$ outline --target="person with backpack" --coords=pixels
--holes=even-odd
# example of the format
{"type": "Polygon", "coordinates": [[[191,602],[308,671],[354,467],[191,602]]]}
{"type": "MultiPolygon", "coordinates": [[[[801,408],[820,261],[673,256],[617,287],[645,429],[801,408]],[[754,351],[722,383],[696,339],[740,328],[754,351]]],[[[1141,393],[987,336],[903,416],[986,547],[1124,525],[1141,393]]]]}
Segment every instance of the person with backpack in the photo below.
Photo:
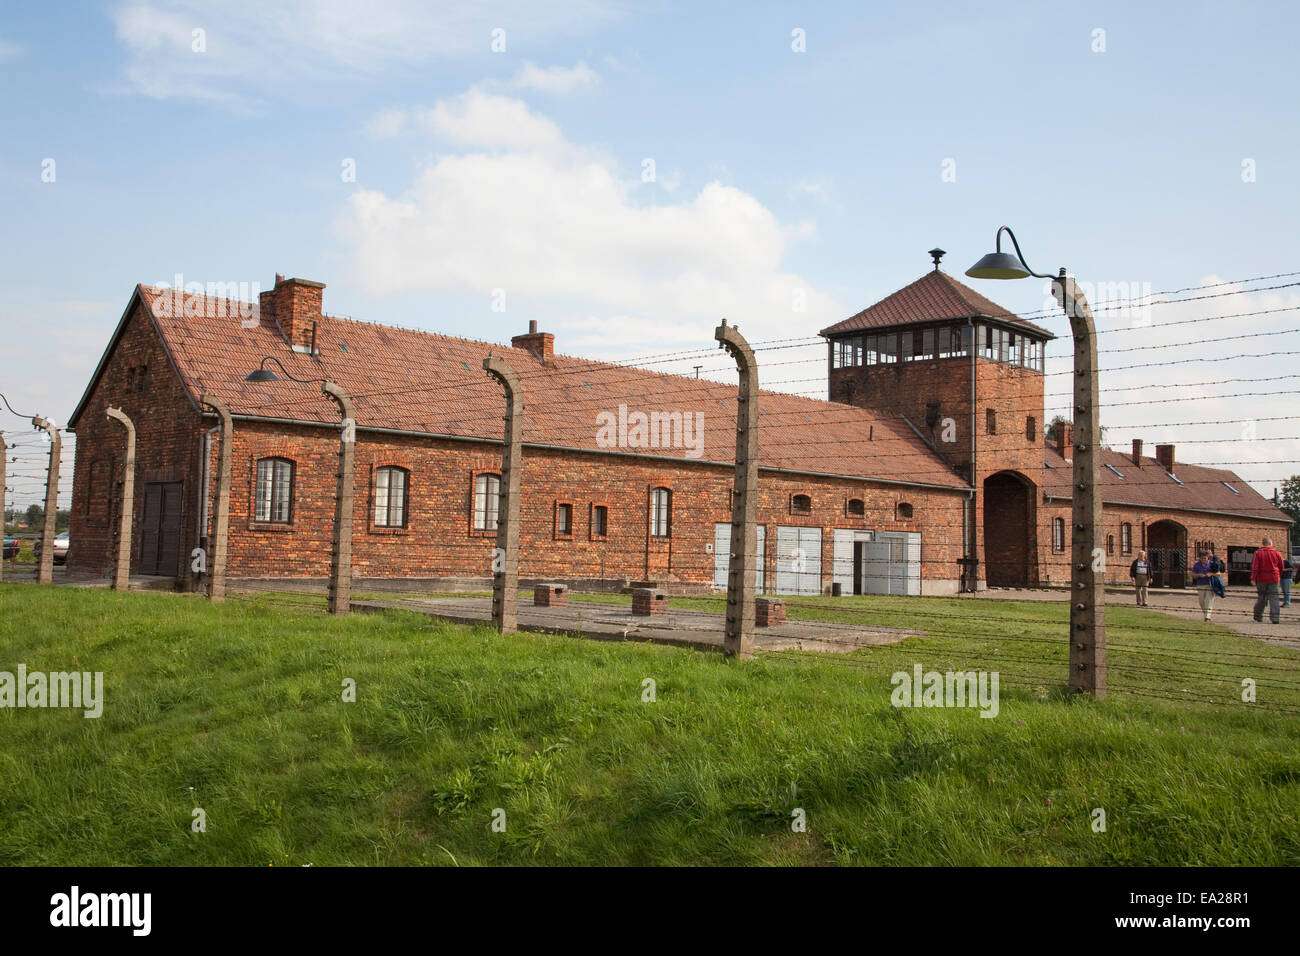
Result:
{"type": "Polygon", "coordinates": [[[1265,537],[1262,541],[1262,545],[1254,554],[1251,570],[1251,582],[1257,587],[1257,598],[1253,610],[1254,621],[1262,623],[1263,609],[1268,606],[1271,624],[1280,624],[1280,611],[1279,602],[1280,582],[1283,571],[1283,557],[1272,545],[1271,538],[1265,537]]]}
{"type": "Polygon", "coordinates": [[[1147,560],[1147,551],[1139,550],[1136,558],[1130,566],[1130,578],[1134,581],[1137,606],[1147,606],[1148,585],[1150,577],[1150,566],[1147,560]]]}
{"type": "Polygon", "coordinates": [[[1211,582],[1214,577],[1214,564],[1204,550],[1197,553],[1197,560],[1192,569],[1194,587],[1197,589],[1198,597],[1204,621],[1210,621],[1212,615],[1214,595],[1211,582]]]}
{"type": "Polygon", "coordinates": [[[1215,597],[1226,598],[1226,564],[1217,556],[1213,543],[1209,548],[1209,561],[1211,565],[1210,584],[1215,597]]]}

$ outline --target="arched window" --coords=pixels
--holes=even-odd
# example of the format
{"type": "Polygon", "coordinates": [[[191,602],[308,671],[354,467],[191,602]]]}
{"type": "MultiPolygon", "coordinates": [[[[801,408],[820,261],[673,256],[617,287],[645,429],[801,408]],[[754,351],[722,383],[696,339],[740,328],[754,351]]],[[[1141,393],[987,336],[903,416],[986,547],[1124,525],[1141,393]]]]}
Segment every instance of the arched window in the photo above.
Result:
{"type": "Polygon", "coordinates": [[[1120,532],[1121,554],[1132,554],[1132,529],[1130,523],[1125,522],[1121,524],[1120,532]]]}
{"type": "Polygon", "coordinates": [[[914,514],[914,509],[912,504],[907,502],[899,502],[896,507],[896,517],[900,520],[909,520],[913,518],[914,514]]]}
{"type": "Polygon", "coordinates": [[[857,498],[850,498],[847,503],[847,512],[849,516],[856,517],[864,516],[865,512],[864,500],[857,498]]]}
{"type": "Polygon", "coordinates": [[[804,515],[811,514],[812,506],[812,501],[810,496],[802,494],[794,494],[791,499],[791,514],[804,515]]]}
{"type": "Polygon", "coordinates": [[[1053,550],[1060,552],[1065,550],[1065,523],[1064,519],[1060,517],[1053,518],[1053,535],[1052,542],[1053,550]]]}
{"type": "Polygon", "coordinates": [[[497,530],[499,508],[500,488],[500,475],[492,473],[483,473],[475,476],[472,521],[472,530],[490,532],[497,530]]]}
{"type": "Polygon", "coordinates": [[[276,457],[268,457],[257,461],[254,520],[261,523],[284,524],[292,523],[293,484],[295,467],[293,460],[276,457]]]}
{"type": "Polygon", "coordinates": [[[407,521],[407,497],[409,472],[404,468],[393,466],[386,466],[376,469],[374,497],[375,502],[374,527],[405,528],[407,521]]]}
{"type": "Polygon", "coordinates": [[[663,486],[652,489],[650,505],[650,533],[652,537],[669,537],[671,530],[671,491],[663,486]]]}

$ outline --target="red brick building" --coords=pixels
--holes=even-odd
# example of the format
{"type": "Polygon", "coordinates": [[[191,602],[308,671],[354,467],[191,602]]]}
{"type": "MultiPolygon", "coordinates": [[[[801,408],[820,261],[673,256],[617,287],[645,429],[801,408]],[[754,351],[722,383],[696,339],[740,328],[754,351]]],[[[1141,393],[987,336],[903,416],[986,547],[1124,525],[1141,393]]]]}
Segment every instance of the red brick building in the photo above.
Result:
{"type": "MultiPolygon", "coordinates": [[[[830,397],[883,414],[899,414],[924,436],[930,449],[972,486],[964,524],[965,552],[977,559],[980,586],[1031,586],[1069,582],[1073,440],[1068,423],[1044,442],[1044,354],[1052,334],[1010,312],[939,270],[938,259],[932,272],[858,314],[821,331],[828,340],[830,397]]],[[[1230,471],[1176,463],[1174,445],[1157,445],[1155,458],[1144,457],[1142,440],[1133,440],[1131,453],[1102,451],[1103,530],[1109,583],[1127,583],[1129,568],[1139,548],[1150,552],[1156,586],[1184,587],[1197,547],[1213,545],[1240,582],[1263,535],[1285,540],[1290,518],[1230,471]]]]}
{"type": "MultiPolygon", "coordinates": [[[[69,568],[74,574],[105,575],[115,554],[125,439],[104,409],[121,406],[138,432],[131,573],[168,576],[195,587],[189,555],[208,546],[215,490],[217,418],[197,401],[206,391],[226,402],[235,417],[228,570],[231,579],[324,579],[328,572],[340,425],[336,408],[312,384],[245,382],[266,355],[278,358],[296,379],[328,378],[350,393],[357,414],[353,570],[356,582],[485,586],[490,578],[505,397],[481,367],[489,352],[502,356],[519,375],[524,393],[520,576],[600,588],[647,580],[679,591],[725,586],[727,523],[730,519],[736,392],[730,385],[558,355],[552,335],[531,328],[504,346],[327,316],[320,282],[280,278],[254,304],[137,286],[70,423],[76,444],[69,568]]],[[[1042,349],[1050,336],[937,271],[825,333],[831,344],[830,403],[764,391],[760,403],[760,580],[765,591],[953,594],[969,566],[978,584],[1043,583],[1067,580],[1066,551],[1053,548],[1053,521],[1068,512],[1069,466],[1042,439],[1042,349]]],[[[1282,533],[1288,518],[1227,471],[1220,495],[1201,471],[1178,465],[1179,484],[1147,458],[1107,512],[1107,524],[1128,523],[1130,547],[1156,541],[1170,520],[1178,524],[1169,549],[1200,539],[1249,547],[1269,529],[1282,533]]],[[[1120,542],[1112,572],[1123,578],[1130,559],[1120,542]]]]}

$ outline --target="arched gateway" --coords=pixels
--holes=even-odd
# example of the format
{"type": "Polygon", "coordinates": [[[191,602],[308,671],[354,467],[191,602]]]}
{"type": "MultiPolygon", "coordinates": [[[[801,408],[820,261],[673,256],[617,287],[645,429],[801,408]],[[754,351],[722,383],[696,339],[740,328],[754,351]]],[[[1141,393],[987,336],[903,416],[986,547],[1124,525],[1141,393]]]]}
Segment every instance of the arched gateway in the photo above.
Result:
{"type": "Polygon", "coordinates": [[[1188,555],[1187,550],[1187,529],[1177,522],[1166,519],[1151,523],[1147,528],[1147,548],[1152,570],[1151,586],[1158,587],[1182,588],[1187,586],[1188,555]]]}
{"type": "Polygon", "coordinates": [[[986,477],[983,487],[983,520],[986,582],[991,587],[1018,587],[1036,583],[1036,569],[1031,558],[1036,552],[1035,486],[1023,474],[1013,471],[1002,471],[986,477]]]}

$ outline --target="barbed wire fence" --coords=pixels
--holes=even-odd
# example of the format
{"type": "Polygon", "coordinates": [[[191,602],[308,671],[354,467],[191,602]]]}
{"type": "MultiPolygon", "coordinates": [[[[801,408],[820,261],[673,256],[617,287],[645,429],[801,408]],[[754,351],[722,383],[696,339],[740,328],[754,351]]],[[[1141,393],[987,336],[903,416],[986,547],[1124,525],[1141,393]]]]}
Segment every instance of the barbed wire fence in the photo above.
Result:
{"type": "MultiPolygon", "coordinates": [[[[786,517],[766,501],[759,523],[764,527],[814,527],[813,517],[822,518],[816,594],[786,594],[785,605],[817,643],[858,652],[862,644],[851,632],[856,623],[923,633],[922,643],[907,645],[906,658],[969,669],[998,670],[1005,685],[1040,694],[1061,693],[1068,660],[1068,637],[1061,620],[1062,604],[1048,602],[1041,613],[1025,614],[1026,603],[1010,613],[998,602],[953,598],[953,610],[905,606],[906,598],[864,596],[855,603],[824,594],[836,563],[825,531],[839,526],[874,533],[890,525],[903,534],[916,525],[879,514],[863,514],[861,522],[825,515],[786,517]]],[[[1250,705],[1281,713],[1300,714],[1300,651],[1263,642],[1234,644],[1232,650],[1214,646],[1199,623],[1156,612],[1134,611],[1109,627],[1107,668],[1112,692],[1141,698],[1186,701],[1226,707],[1243,705],[1242,682],[1250,682],[1255,694],[1250,705]]],[[[1107,366],[1103,371],[1210,364],[1229,366],[1222,374],[1161,386],[1160,396],[1129,397],[1144,386],[1102,387],[1101,409],[1169,405],[1176,415],[1169,420],[1110,425],[1111,430],[1197,426],[1240,426],[1241,419],[1186,419],[1176,413],[1199,396],[1179,392],[1243,385],[1216,398],[1294,397],[1300,389],[1257,390],[1263,383],[1295,383],[1300,373],[1258,377],[1243,370],[1263,358],[1295,356],[1300,352],[1262,347],[1239,352],[1107,366]]],[[[717,358],[717,345],[637,356],[622,363],[580,363],[571,368],[516,368],[524,395],[526,437],[531,382],[544,382],[552,391],[557,380],[573,376],[572,397],[545,399],[546,416],[576,420],[594,406],[582,390],[594,367],[605,371],[600,384],[608,390],[643,382],[647,372],[717,358]]],[[[765,391],[758,400],[760,426],[808,422],[808,433],[797,441],[802,461],[824,461],[827,476],[843,458],[843,439],[810,437],[819,426],[857,426],[902,415],[910,403],[875,402],[868,413],[845,405],[827,405],[814,420],[806,408],[789,408],[765,391]]],[[[1180,465],[1227,469],[1249,463],[1276,469],[1262,481],[1281,483],[1298,460],[1268,450],[1300,439],[1300,414],[1276,414],[1252,418],[1278,434],[1179,440],[1180,445],[1230,446],[1239,441],[1264,450],[1264,457],[1179,461],[1180,465]]],[[[825,395],[827,357],[782,358],[791,349],[827,346],[821,337],[791,337],[753,343],[765,389],[819,383],[825,395]],[[818,377],[789,377],[797,366],[817,364],[823,372],[818,377]]],[[[485,378],[441,383],[435,389],[444,397],[462,391],[466,398],[458,423],[465,437],[481,438],[501,423],[504,404],[480,401],[485,391],[496,387],[485,378]]],[[[966,543],[961,529],[923,523],[922,552],[910,563],[922,583],[952,576],[951,554],[966,543]]],[[[10,503],[15,480],[37,482],[48,479],[48,443],[36,435],[6,435],[10,503]]],[[[813,574],[792,568],[811,556],[778,554],[779,536],[764,534],[764,548],[743,556],[762,574],[765,594],[777,591],[780,574],[813,574]]],[[[232,580],[230,589],[275,606],[313,614],[317,601],[292,595],[293,581],[232,580]]],[[[913,484],[951,480],[954,470],[936,456],[918,457],[915,447],[870,452],[876,465],[904,458],[913,484]]],[[[1237,342],[1257,342],[1298,333],[1300,329],[1212,336],[1165,344],[1099,348],[1101,354],[1144,353],[1237,342]]],[[[603,566],[627,569],[642,561],[649,580],[648,541],[606,535],[603,566]]],[[[666,408],[699,399],[703,382],[665,373],[654,394],[666,408]]],[[[559,562],[543,546],[520,553],[520,573],[527,579],[565,578],[559,562]]],[[[819,658],[849,672],[878,673],[877,651],[899,657],[898,645],[889,644],[863,654],[826,654],[819,658]]],[[[1206,294],[1202,285],[1149,295],[1148,306],[1224,298],[1265,289],[1237,289],[1206,294]],[[1189,291],[1204,293],[1179,299],[1157,298],[1189,291]]],[[[294,409],[326,419],[319,396],[305,394],[301,399],[278,399],[263,406],[243,406],[241,414],[274,409],[285,415],[294,409]]],[[[1183,325],[1300,311],[1300,306],[1229,312],[1169,323],[1183,325]]],[[[421,387],[366,390],[352,395],[354,401],[420,397],[421,387]]],[[[59,485],[60,500],[71,494],[74,445],[64,445],[59,485]]],[[[768,464],[767,446],[759,445],[760,487],[771,482],[781,457],[768,464]]],[[[807,656],[787,650],[763,653],[773,663],[803,665],[807,656]]],[[[536,453],[524,442],[522,498],[551,491],[528,488],[527,460],[536,453]]],[[[1219,620],[1244,622],[1249,610],[1223,606],[1214,613],[1219,620]]],[[[498,559],[486,535],[465,546],[483,549],[486,565],[498,559]]],[[[1024,405],[1001,408],[1034,416],[1046,414],[1041,400],[1024,405]]],[[[734,366],[701,364],[696,370],[707,375],[734,373],[734,366]]],[[[573,525],[580,521],[580,489],[568,494],[573,525]]],[[[443,507],[473,509],[473,495],[468,489],[459,501],[440,503],[443,507]]],[[[1184,476],[1181,485],[1220,484],[1223,478],[1184,476]]],[[[649,527],[646,514],[605,518],[649,527]]],[[[1047,565],[1051,556],[1041,544],[1029,560],[1047,565]]],[[[1286,273],[1220,284],[1241,284],[1300,275],[1286,273]]],[[[351,517],[361,523],[371,497],[358,493],[363,503],[351,517]]],[[[892,564],[892,558],[861,557],[858,565],[892,564]]],[[[1131,330],[1130,326],[1098,329],[1098,338],[1131,330]]],[[[735,415],[734,389],[720,407],[735,415]]],[[[1043,371],[1045,384],[1071,371],[1043,371]]],[[[364,453],[368,435],[362,426],[356,450],[364,453]]],[[[1070,391],[1043,391],[1045,398],[1066,398],[1070,391]]],[[[1274,290],[1300,286],[1298,281],[1265,287],[1274,290]]],[[[996,559],[984,562],[985,574],[999,566],[996,559]]],[[[707,483],[725,490],[729,477],[707,483]]],[[[253,506],[244,495],[236,509],[253,506]]],[[[721,396],[730,386],[712,383],[721,396]]],[[[695,560],[691,572],[708,569],[695,560]]],[[[536,522],[537,510],[532,508],[527,520],[536,522]]],[[[870,477],[858,483],[870,488],[870,477]]]]}

